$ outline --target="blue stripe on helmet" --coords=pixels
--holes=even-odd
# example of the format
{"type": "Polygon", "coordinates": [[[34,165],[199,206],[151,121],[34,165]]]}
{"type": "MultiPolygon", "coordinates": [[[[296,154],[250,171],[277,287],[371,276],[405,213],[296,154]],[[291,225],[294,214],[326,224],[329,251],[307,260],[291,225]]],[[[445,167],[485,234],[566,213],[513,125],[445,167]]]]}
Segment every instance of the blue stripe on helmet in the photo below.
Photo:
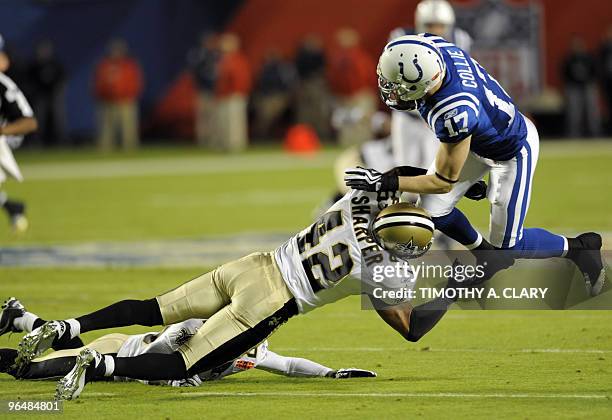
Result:
{"type": "Polygon", "coordinates": [[[436,48],[425,42],[417,40],[401,40],[397,41],[394,41],[387,45],[385,49],[388,49],[398,45],[406,44],[419,45],[426,47],[435,52],[441,61],[441,63],[444,63],[444,60],[439,50],[436,48]]]}

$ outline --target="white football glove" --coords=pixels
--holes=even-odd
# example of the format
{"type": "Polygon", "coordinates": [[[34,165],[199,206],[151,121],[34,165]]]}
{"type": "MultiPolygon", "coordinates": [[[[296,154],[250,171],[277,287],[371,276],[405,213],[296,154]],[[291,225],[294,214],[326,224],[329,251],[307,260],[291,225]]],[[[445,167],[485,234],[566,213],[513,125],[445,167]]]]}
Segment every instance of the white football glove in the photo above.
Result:
{"type": "Polygon", "coordinates": [[[23,141],[24,137],[24,136],[5,135],[5,138],[7,143],[12,150],[16,149],[20,147],[23,141]]]}
{"type": "Polygon", "coordinates": [[[174,387],[197,387],[201,385],[202,384],[202,380],[201,379],[198,375],[194,375],[193,377],[185,379],[180,380],[176,380],[170,381],[170,385],[174,387]]]}

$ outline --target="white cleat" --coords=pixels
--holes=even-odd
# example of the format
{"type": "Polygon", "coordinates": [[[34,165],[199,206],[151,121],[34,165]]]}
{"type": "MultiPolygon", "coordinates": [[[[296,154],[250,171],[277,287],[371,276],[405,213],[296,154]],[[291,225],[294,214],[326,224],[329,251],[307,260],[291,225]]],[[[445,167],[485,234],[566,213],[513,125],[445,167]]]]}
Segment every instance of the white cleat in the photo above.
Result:
{"type": "Polygon", "coordinates": [[[78,398],[87,383],[86,378],[87,369],[91,366],[97,367],[104,357],[98,352],[92,349],[84,348],[77,357],[75,365],[71,371],[66,376],[59,380],[56,389],[55,396],[55,400],[72,400],[78,398]]]}
{"type": "Polygon", "coordinates": [[[25,233],[28,229],[29,227],[29,223],[27,217],[22,213],[18,214],[16,214],[12,216],[11,217],[11,225],[12,229],[15,234],[21,234],[25,233]]]}
{"type": "Polygon", "coordinates": [[[35,329],[31,332],[23,337],[19,344],[17,349],[18,353],[14,364],[19,372],[23,369],[35,358],[39,356],[47,350],[51,348],[55,339],[62,336],[66,330],[65,323],[58,321],[50,321],[35,329]]]}

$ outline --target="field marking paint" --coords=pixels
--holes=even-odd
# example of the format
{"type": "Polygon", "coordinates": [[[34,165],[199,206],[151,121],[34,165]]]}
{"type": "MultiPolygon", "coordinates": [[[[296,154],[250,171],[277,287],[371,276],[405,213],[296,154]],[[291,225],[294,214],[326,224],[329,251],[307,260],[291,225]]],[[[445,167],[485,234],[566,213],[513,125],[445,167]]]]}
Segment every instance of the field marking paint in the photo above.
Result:
{"type": "Polygon", "coordinates": [[[488,398],[511,399],[609,399],[610,395],[594,394],[539,394],[517,393],[454,393],[450,392],[434,393],[352,393],[330,392],[210,392],[205,391],[201,392],[190,392],[179,394],[183,398],[206,397],[340,397],[349,398],[360,397],[383,398],[396,398],[400,397],[411,398],[466,398],[483,399],[488,398]]]}
{"type": "Polygon", "coordinates": [[[509,349],[505,350],[497,349],[480,349],[466,348],[462,349],[424,348],[388,347],[316,347],[307,349],[295,347],[294,348],[288,347],[281,348],[275,347],[274,351],[285,352],[307,351],[326,352],[382,352],[405,351],[420,352],[425,353],[429,352],[450,353],[497,353],[501,354],[516,353],[525,353],[529,354],[534,353],[571,354],[605,354],[612,353],[612,349],[607,350],[599,349],[562,349],[558,348],[544,349],[509,349]]]}

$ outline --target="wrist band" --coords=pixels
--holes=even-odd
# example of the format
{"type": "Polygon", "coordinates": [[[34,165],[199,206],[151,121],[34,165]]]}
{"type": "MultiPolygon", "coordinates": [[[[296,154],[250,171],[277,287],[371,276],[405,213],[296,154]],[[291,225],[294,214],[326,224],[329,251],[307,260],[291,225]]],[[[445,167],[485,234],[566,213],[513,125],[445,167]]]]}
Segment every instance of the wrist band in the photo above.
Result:
{"type": "Polygon", "coordinates": [[[457,180],[451,180],[447,178],[444,177],[437,172],[435,172],[435,175],[440,179],[448,183],[453,184],[457,183],[459,181],[457,180]]]}

